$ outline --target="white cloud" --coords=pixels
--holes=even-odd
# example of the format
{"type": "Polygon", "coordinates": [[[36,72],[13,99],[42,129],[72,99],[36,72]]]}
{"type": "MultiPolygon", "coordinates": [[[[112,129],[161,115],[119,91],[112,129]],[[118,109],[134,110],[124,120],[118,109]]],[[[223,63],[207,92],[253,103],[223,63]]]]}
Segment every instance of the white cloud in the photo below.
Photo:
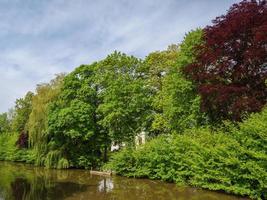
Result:
{"type": "Polygon", "coordinates": [[[81,64],[89,63],[102,58],[113,51],[117,50],[132,54],[141,57],[146,56],[149,52],[166,48],[170,43],[177,43],[182,40],[184,33],[208,23],[216,16],[223,14],[228,7],[237,0],[214,1],[212,0],[194,0],[190,1],[182,0],[168,0],[164,1],[158,0],[139,0],[135,1],[123,0],[102,0],[98,1],[88,0],[54,0],[40,1],[30,0],[26,1],[12,0],[0,0],[0,71],[1,75],[0,84],[0,112],[7,111],[13,104],[16,98],[23,96],[28,90],[34,90],[35,85],[41,82],[47,81],[52,78],[54,74],[61,72],[69,72],[81,64]]]}

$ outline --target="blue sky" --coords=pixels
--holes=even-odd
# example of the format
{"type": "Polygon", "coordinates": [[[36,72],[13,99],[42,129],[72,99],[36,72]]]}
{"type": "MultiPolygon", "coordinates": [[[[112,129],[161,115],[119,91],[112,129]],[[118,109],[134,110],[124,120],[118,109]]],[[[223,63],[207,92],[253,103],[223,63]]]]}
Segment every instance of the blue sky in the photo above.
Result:
{"type": "Polygon", "coordinates": [[[225,13],[232,4],[238,2],[237,0],[136,0],[40,0],[0,0],[0,112],[4,112],[14,105],[16,98],[22,97],[28,91],[34,91],[35,85],[39,83],[46,82],[53,78],[55,74],[62,72],[69,72],[81,64],[86,64],[103,58],[110,53],[116,50],[144,58],[149,52],[166,49],[169,44],[181,42],[185,33],[198,27],[203,27],[210,23],[215,17],[225,13]]]}

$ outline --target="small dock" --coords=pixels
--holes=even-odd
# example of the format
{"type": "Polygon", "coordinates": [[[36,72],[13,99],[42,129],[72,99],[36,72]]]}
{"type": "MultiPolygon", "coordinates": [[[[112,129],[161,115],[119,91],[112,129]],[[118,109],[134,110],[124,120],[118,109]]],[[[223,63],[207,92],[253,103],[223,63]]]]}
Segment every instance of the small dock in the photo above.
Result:
{"type": "Polygon", "coordinates": [[[90,170],[90,174],[95,175],[107,176],[111,176],[112,174],[112,172],[109,172],[97,171],[90,170]]]}

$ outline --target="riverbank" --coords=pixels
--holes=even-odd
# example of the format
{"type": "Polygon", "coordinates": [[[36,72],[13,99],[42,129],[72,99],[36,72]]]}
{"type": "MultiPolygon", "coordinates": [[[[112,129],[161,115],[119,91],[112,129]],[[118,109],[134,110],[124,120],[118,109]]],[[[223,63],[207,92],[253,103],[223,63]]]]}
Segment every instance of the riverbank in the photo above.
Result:
{"type": "MultiPolygon", "coordinates": [[[[266,185],[267,181],[267,140],[266,136],[267,124],[267,108],[263,112],[253,115],[248,119],[238,125],[226,124],[219,129],[201,128],[189,129],[179,135],[163,135],[155,138],[144,145],[136,148],[126,148],[119,152],[114,154],[110,160],[103,168],[114,171],[119,175],[128,177],[156,179],[168,182],[173,182],[179,185],[184,185],[218,191],[244,196],[248,196],[253,199],[266,199],[267,189],[266,185]]],[[[16,147],[17,134],[2,134],[0,137],[0,160],[4,160],[36,164],[35,157],[35,150],[16,147]]]]}
{"type": "Polygon", "coordinates": [[[125,149],[113,156],[111,160],[105,168],[114,170],[117,174],[128,177],[157,179],[170,182],[174,182],[180,185],[187,185],[211,190],[222,191],[233,194],[244,196],[248,196],[253,199],[267,199],[267,136],[266,132],[267,128],[267,108],[262,113],[253,115],[247,120],[237,125],[227,124],[218,129],[202,128],[190,129],[179,135],[164,135],[151,140],[143,146],[136,148],[131,148],[125,149]]]}

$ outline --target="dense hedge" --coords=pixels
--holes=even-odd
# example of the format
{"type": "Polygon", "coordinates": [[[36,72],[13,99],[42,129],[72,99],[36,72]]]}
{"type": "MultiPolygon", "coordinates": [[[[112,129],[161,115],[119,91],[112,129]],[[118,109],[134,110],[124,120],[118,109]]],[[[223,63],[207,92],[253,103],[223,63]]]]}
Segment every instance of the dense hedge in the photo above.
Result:
{"type": "Polygon", "coordinates": [[[256,199],[267,199],[267,108],[260,114],[255,114],[237,127],[229,124],[215,131],[208,128],[194,129],[188,130],[182,135],[161,136],[136,149],[125,149],[114,155],[111,161],[105,167],[114,170],[117,174],[132,177],[144,177],[153,179],[157,179],[204,188],[212,190],[222,190],[230,193],[247,196],[256,199]]]}
{"type": "Polygon", "coordinates": [[[14,133],[1,133],[0,136],[0,160],[3,161],[13,161],[20,162],[33,163],[35,155],[33,150],[29,150],[25,148],[19,148],[17,144],[16,144],[18,140],[19,136],[18,134],[14,133]]]}

